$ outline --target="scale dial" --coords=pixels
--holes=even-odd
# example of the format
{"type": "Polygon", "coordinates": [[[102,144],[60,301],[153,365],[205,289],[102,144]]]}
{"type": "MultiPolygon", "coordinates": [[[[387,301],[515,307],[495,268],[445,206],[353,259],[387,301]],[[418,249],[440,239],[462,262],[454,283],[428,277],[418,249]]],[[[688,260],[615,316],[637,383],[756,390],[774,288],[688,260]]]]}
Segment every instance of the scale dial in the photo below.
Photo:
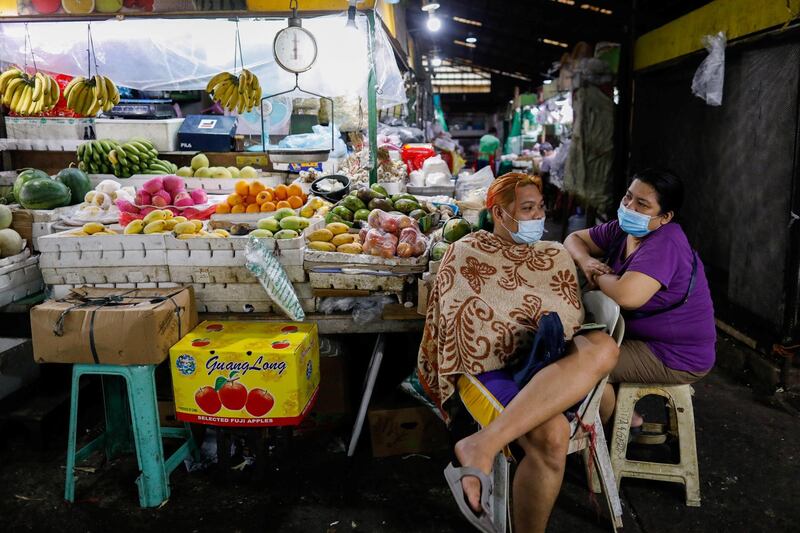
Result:
{"type": "Polygon", "coordinates": [[[317,56],[317,45],[314,36],[302,27],[290,26],[279,31],[274,40],[273,47],[273,51],[276,61],[280,67],[287,71],[294,73],[304,72],[310,69],[313,65],[317,56]]]}

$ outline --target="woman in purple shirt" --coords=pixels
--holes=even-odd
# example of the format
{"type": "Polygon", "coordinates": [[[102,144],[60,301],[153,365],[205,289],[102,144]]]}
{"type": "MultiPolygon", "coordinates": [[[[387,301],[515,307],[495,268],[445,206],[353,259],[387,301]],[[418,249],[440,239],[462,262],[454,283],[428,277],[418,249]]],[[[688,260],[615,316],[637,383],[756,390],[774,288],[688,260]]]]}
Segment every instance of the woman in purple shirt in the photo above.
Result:
{"type": "MultiPolygon", "coordinates": [[[[691,247],[681,226],[673,220],[683,201],[683,186],[678,177],[666,171],[647,170],[635,175],[619,207],[617,220],[573,233],[565,240],[565,245],[592,288],[598,288],[621,306],[626,323],[625,338],[621,346],[618,365],[610,374],[609,383],[631,382],[640,383],[681,384],[692,383],[702,378],[714,365],[716,335],[712,303],[703,265],[698,255],[691,247]]],[[[607,384],[600,410],[604,423],[612,414],[616,403],[613,386],[607,384]]],[[[643,422],[641,416],[634,414],[631,427],[639,427],[643,422]]]]}

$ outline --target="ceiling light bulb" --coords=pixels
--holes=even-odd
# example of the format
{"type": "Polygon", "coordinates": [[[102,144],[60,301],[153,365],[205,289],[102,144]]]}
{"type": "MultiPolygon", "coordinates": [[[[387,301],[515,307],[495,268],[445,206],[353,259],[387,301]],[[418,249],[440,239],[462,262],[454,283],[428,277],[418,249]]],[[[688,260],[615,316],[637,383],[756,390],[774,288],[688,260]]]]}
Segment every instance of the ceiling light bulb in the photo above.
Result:
{"type": "Polygon", "coordinates": [[[548,79],[546,80],[544,80],[543,83],[544,85],[548,85],[552,83],[552,80],[548,79]]]}
{"type": "Polygon", "coordinates": [[[441,67],[442,63],[442,59],[436,55],[434,55],[431,60],[431,66],[435,68],[441,67]]]}
{"type": "Polygon", "coordinates": [[[426,25],[427,25],[428,30],[432,32],[436,32],[440,30],[442,25],[441,19],[440,19],[433,14],[434,13],[430,11],[428,20],[426,25]]]}
{"type": "Polygon", "coordinates": [[[477,43],[477,38],[473,36],[469,36],[471,37],[468,37],[464,40],[468,43],[473,44],[477,43]]]}
{"type": "Polygon", "coordinates": [[[440,8],[440,4],[437,2],[423,2],[422,8],[421,6],[422,11],[431,12],[436,10],[440,8]]]}

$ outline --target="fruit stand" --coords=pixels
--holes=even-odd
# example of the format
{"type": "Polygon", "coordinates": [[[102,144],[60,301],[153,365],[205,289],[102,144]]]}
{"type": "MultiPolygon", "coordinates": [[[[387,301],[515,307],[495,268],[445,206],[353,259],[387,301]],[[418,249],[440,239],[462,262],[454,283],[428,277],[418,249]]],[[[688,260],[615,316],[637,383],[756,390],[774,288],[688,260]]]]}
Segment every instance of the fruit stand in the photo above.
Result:
{"type": "MultiPolygon", "coordinates": [[[[457,205],[403,192],[408,171],[399,150],[378,152],[378,106],[391,104],[392,84],[398,77],[387,39],[370,1],[354,20],[360,29],[350,30],[346,18],[333,14],[303,21],[320,36],[323,78],[312,76],[311,87],[350,87],[329,110],[328,124],[261,138],[233,134],[254,109],[262,124],[282,102],[261,100],[262,88],[280,86],[281,76],[264,76],[263,67],[244,63],[249,51],[274,39],[259,23],[279,32],[287,12],[259,13],[258,20],[245,13],[235,20],[235,68],[217,69],[222,60],[194,67],[199,73],[189,80],[180,78],[178,66],[146,82],[164,91],[201,92],[198,101],[212,106],[212,113],[194,116],[193,131],[154,118],[153,122],[107,118],[130,104],[132,91],[144,92],[146,83],[109,59],[126,49],[109,34],[111,25],[126,35],[142,26],[134,6],[117,20],[99,20],[88,13],[88,66],[68,66],[82,37],[68,36],[73,18],[53,38],[68,57],[60,58],[32,46],[43,41],[37,24],[52,24],[43,19],[22,30],[21,19],[0,19],[0,38],[25,41],[24,62],[13,54],[1,58],[0,97],[25,135],[37,134],[20,120],[39,121],[47,136],[59,128],[66,139],[2,139],[5,172],[0,177],[5,192],[0,207],[0,280],[8,280],[9,292],[0,292],[0,305],[43,291],[44,307],[73,302],[79,308],[95,306],[92,317],[135,310],[137,299],[154,290],[158,302],[181,294],[202,323],[178,321],[177,338],[170,357],[179,420],[219,426],[297,425],[314,405],[320,380],[318,334],[378,334],[350,448],[351,455],[363,423],[388,333],[421,331],[424,319],[417,311],[417,296],[431,257],[439,260],[449,245],[472,229],[458,215],[457,205]],[[239,364],[257,351],[261,358],[255,367],[274,370],[280,361],[307,362],[308,368],[293,367],[293,382],[280,394],[256,378],[242,386],[239,364]],[[378,317],[359,321],[349,310],[330,312],[341,302],[388,296],[378,317]],[[322,130],[327,143],[321,160],[279,164],[277,153],[314,154],[306,143],[322,130]],[[322,47],[339,38],[354,44],[364,56],[358,60],[322,47]],[[227,146],[229,151],[169,149],[198,139],[227,146]],[[363,88],[323,79],[333,72],[345,80],[363,75],[363,88]],[[213,351],[224,349],[232,361],[217,368],[213,351]],[[199,383],[198,364],[218,380],[199,383]],[[366,101],[367,122],[351,119],[363,111],[361,97],[366,101]],[[280,136],[302,146],[281,146],[280,136]],[[31,69],[27,57],[39,59],[31,69]]],[[[292,128],[306,127],[305,109],[315,108],[322,123],[321,105],[305,98],[293,100],[292,128]]],[[[154,30],[174,27],[174,42],[186,35],[185,17],[147,20],[154,30]]],[[[100,362],[92,330],[72,334],[90,343],[95,362],[100,362]]],[[[228,13],[203,23],[230,30],[228,13]]],[[[62,315],[57,325],[37,329],[45,337],[70,323],[62,315]]],[[[129,70],[143,75],[152,60],[129,70]]],[[[131,52],[143,46],[138,40],[129,44],[131,52]]]]}

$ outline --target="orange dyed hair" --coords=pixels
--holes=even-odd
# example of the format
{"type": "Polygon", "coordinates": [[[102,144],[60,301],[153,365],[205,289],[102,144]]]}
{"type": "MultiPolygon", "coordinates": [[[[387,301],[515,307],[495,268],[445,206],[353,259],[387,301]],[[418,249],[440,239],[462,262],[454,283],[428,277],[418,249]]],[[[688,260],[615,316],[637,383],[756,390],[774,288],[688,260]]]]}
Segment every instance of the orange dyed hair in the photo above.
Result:
{"type": "Polygon", "coordinates": [[[517,172],[510,172],[496,179],[490,186],[487,193],[486,206],[490,211],[494,205],[499,205],[502,207],[507,207],[515,201],[518,188],[530,185],[535,185],[541,194],[542,190],[542,181],[540,177],[517,172]]]}

